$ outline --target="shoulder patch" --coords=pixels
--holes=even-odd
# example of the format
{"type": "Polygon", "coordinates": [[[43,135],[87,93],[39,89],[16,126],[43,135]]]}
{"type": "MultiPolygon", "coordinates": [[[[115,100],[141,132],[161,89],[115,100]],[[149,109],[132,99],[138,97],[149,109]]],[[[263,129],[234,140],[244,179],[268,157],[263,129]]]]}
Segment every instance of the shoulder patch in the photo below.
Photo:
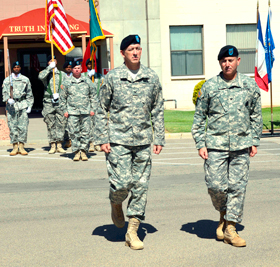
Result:
{"type": "Polygon", "coordinates": [[[64,87],[62,84],[60,87],[63,91],[64,87]]]}
{"type": "Polygon", "coordinates": [[[202,95],[201,90],[201,88],[198,93],[197,98],[198,98],[202,95]]]}

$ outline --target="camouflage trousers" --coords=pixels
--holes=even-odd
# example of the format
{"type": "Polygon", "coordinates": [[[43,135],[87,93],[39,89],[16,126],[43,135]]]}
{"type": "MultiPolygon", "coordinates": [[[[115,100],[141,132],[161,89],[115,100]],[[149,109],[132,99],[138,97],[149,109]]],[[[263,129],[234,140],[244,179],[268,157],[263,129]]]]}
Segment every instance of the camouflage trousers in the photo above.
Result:
{"type": "Polygon", "coordinates": [[[94,140],[93,132],[95,121],[95,116],[91,116],[91,127],[90,136],[90,140],[88,141],[93,142],[94,140]]]}
{"type": "Polygon", "coordinates": [[[205,162],[204,166],[205,172],[205,179],[212,202],[216,210],[221,211],[226,211],[225,220],[240,223],[242,220],[246,189],[249,173],[249,148],[237,151],[224,151],[209,149],[208,152],[208,158],[205,162]]]}
{"type": "Polygon", "coordinates": [[[88,150],[89,138],[91,128],[90,115],[82,115],[84,114],[78,115],[72,115],[70,114],[68,118],[68,122],[69,136],[72,142],[72,146],[71,147],[73,152],[75,152],[79,150],[84,150],[87,154],[88,150]]]}
{"type": "Polygon", "coordinates": [[[10,132],[10,142],[13,143],[17,143],[19,142],[26,143],[27,139],[28,126],[29,122],[28,116],[26,112],[26,109],[15,111],[10,108],[8,112],[7,110],[8,125],[10,132]]]}
{"type": "Polygon", "coordinates": [[[44,122],[46,123],[48,132],[48,137],[49,143],[56,142],[63,142],[64,138],[65,131],[67,119],[64,116],[63,112],[59,106],[59,104],[48,103],[44,103],[44,107],[42,113],[42,114],[44,118],[44,122]]]}
{"type": "Polygon", "coordinates": [[[147,201],[147,195],[148,187],[151,171],[151,145],[135,146],[127,146],[116,144],[111,144],[111,152],[106,155],[106,160],[108,175],[109,175],[110,189],[109,197],[112,203],[121,204],[127,198],[129,191],[131,194],[127,208],[127,217],[135,217],[141,221],[145,219],[145,209],[147,201]]]}

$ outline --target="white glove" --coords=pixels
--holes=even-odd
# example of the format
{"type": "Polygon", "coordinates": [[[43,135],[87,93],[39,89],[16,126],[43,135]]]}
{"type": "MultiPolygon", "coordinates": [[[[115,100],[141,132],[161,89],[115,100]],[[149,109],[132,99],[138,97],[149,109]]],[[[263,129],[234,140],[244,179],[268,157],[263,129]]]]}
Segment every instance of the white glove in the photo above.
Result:
{"type": "Polygon", "coordinates": [[[49,65],[50,68],[53,69],[56,67],[56,64],[53,60],[49,65]]]}
{"type": "Polygon", "coordinates": [[[8,103],[11,105],[13,105],[15,103],[14,99],[10,99],[12,98],[8,99],[8,103]]]}
{"type": "Polygon", "coordinates": [[[88,72],[89,77],[91,77],[95,74],[95,70],[93,69],[88,72]]]}
{"type": "Polygon", "coordinates": [[[59,98],[59,93],[55,93],[54,95],[53,93],[53,99],[56,100],[59,98]]]}
{"type": "Polygon", "coordinates": [[[26,113],[30,113],[31,112],[31,108],[29,106],[26,110],[26,113]]]}

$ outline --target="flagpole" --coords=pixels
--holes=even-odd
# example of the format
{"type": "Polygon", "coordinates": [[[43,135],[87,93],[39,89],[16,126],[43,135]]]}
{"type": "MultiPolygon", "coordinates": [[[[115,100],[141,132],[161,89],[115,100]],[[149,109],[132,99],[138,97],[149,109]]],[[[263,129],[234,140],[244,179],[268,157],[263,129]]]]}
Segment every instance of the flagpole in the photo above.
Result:
{"type": "MultiPolygon", "coordinates": [[[[51,49],[52,63],[54,60],[54,48],[52,34],[52,28],[50,32],[51,42],[51,49]]],[[[55,67],[53,70],[53,80],[54,94],[56,93],[55,80],[55,67]]]]}
{"type": "MultiPolygon", "coordinates": [[[[273,118],[273,103],[272,88],[272,80],[270,83],[270,98],[271,102],[270,100],[271,110],[271,135],[275,134],[274,133],[273,118]]],[[[268,0],[268,5],[270,9],[270,0],[268,0]]],[[[269,25],[270,23],[270,16],[269,18],[269,25]]]]}

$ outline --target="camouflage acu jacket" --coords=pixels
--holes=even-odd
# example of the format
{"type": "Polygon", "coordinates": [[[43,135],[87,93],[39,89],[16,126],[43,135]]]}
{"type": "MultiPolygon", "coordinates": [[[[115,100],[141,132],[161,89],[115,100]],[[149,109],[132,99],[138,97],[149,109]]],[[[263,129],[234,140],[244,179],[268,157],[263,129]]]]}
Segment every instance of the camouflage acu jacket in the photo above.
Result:
{"type": "Polygon", "coordinates": [[[62,83],[60,97],[60,108],[62,109],[63,113],[67,112],[72,115],[88,114],[89,115],[91,111],[95,112],[97,108],[97,103],[96,86],[89,78],[82,76],[78,79],[72,76],[71,78],[67,79],[62,83]]]}
{"type": "MultiPolygon", "coordinates": [[[[40,72],[38,77],[43,83],[45,87],[44,97],[44,101],[52,103],[51,102],[53,92],[54,94],[53,73],[52,69],[49,66],[44,69],[44,70],[40,72]]],[[[56,93],[60,93],[60,87],[64,80],[67,79],[67,75],[63,72],[58,70],[56,70],[55,75],[55,83],[56,93]],[[61,76],[61,80],[60,82],[60,78],[61,76]]]]}
{"type": "Polygon", "coordinates": [[[164,122],[164,110],[162,92],[162,88],[157,75],[153,70],[141,65],[135,80],[132,79],[125,64],[110,71],[106,76],[103,84],[100,90],[100,105],[97,111],[95,118],[94,139],[96,144],[114,143],[131,146],[145,145],[154,142],[155,145],[164,145],[165,141],[164,122]],[[108,111],[109,113],[109,122],[108,119],[108,111]],[[154,133],[154,140],[153,139],[153,131],[154,133]]]}
{"type": "MultiPolygon", "coordinates": [[[[32,92],[30,80],[25,76],[21,74],[18,78],[12,78],[13,90],[13,97],[15,101],[15,104],[11,107],[16,111],[25,109],[28,107],[32,108],[34,101],[33,93],[32,92]]],[[[10,97],[10,77],[6,77],[3,83],[3,92],[2,90],[3,98],[3,102],[6,102],[10,97]]],[[[12,105],[7,104],[6,109],[8,110],[11,106],[12,105]]]]}
{"type": "Polygon", "coordinates": [[[192,128],[192,134],[195,141],[197,150],[203,147],[212,149],[236,151],[253,146],[258,146],[263,126],[262,119],[260,90],[254,80],[249,77],[239,73],[233,82],[229,85],[223,80],[220,74],[207,81],[203,86],[201,90],[201,95],[198,99],[192,128]],[[206,133],[205,131],[206,119],[208,118],[206,133]]]}

